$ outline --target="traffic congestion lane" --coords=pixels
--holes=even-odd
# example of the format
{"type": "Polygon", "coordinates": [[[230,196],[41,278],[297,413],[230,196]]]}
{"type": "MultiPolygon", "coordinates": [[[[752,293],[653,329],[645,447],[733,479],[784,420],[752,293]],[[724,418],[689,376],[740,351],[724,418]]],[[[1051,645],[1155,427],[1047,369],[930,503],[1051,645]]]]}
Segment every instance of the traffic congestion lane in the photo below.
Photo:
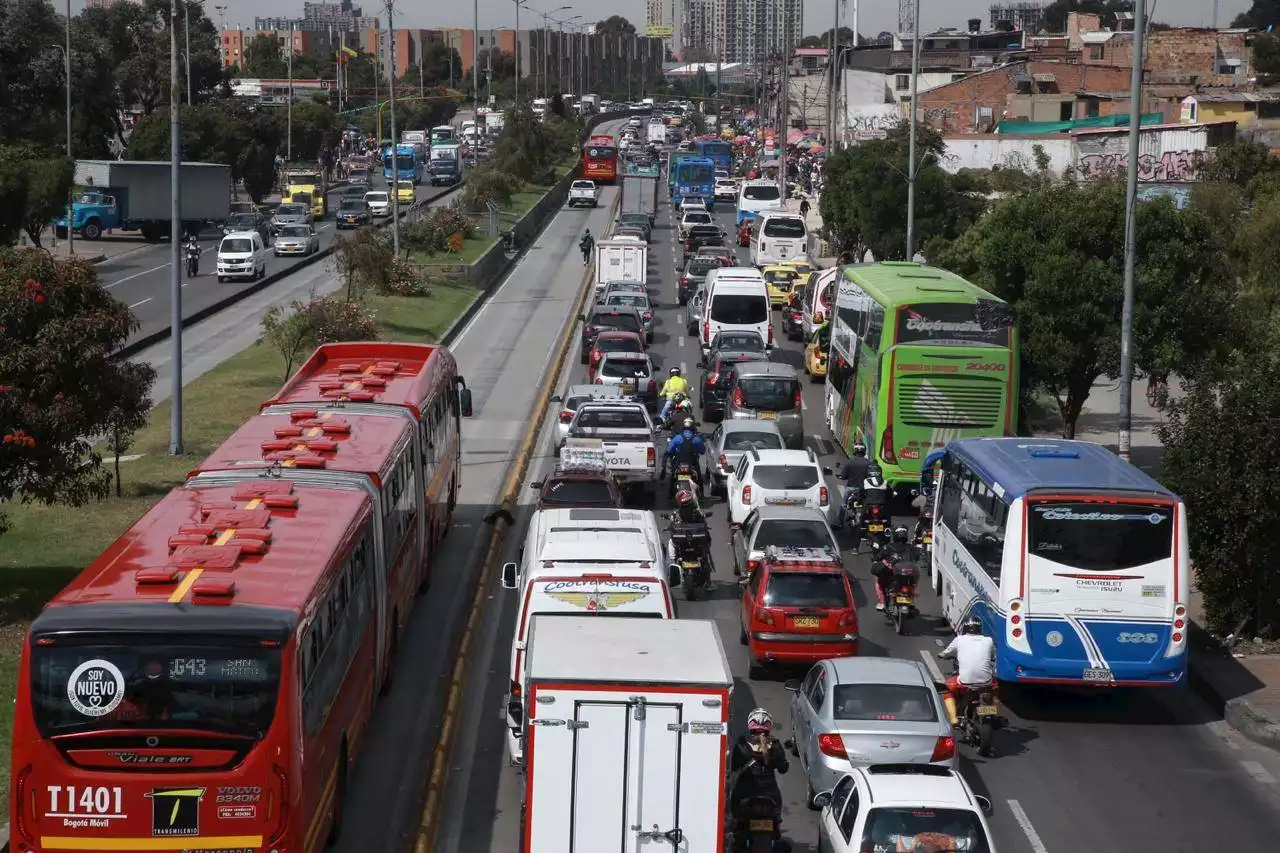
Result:
{"type": "MultiPolygon", "coordinates": [[[[1107,851],[1219,849],[1256,850],[1265,829],[1280,822],[1275,785],[1248,745],[1223,737],[1220,721],[1184,689],[1162,692],[1073,695],[1041,692],[1016,696],[1006,705],[1012,728],[998,733],[996,758],[975,760],[970,749],[962,748],[962,772],[976,792],[992,798],[994,809],[988,820],[1001,851],[1107,851]]],[[[447,803],[443,851],[515,851],[520,819],[521,779],[506,763],[500,715],[516,601],[495,588],[500,606],[490,608],[465,701],[473,725],[457,746],[452,764],[457,781],[447,803]]],[[[739,595],[733,575],[724,502],[710,502],[715,585],[706,601],[680,602],[680,616],[715,620],[735,675],[734,734],[741,733],[744,714],[757,705],[771,710],[781,737],[790,737],[789,694],[782,685],[789,672],[759,680],[748,680],[745,650],[739,645],[739,595]]],[[[942,620],[927,615],[942,612],[927,583],[920,585],[922,618],[912,623],[907,636],[898,636],[875,609],[868,557],[845,551],[859,603],[861,654],[919,659],[934,655],[953,636],[942,620]]],[[[675,300],[674,262],[681,257],[668,206],[662,206],[650,255],[650,290],[659,303],[654,352],[660,364],[697,364],[697,343],[684,337],[675,300]]],[[[784,826],[797,851],[816,850],[817,815],[806,807],[806,782],[795,760],[790,773],[779,780],[785,800],[784,826]]],[[[803,382],[807,443],[834,469],[844,458],[829,439],[823,420],[823,387],[803,382]]],[[[781,337],[773,359],[800,367],[800,346],[781,337]]],[[[554,446],[542,444],[543,475],[554,466],[554,446]]],[[[582,382],[582,368],[571,358],[567,381],[582,382]]],[[[732,234],[732,211],[720,211],[715,217],[732,234]]],[[[834,496],[839,482],[828,481],[834,496]]]]}
{"type": "Polygon", "coordinates": [[[426,773],[437,737],[451,669],[454,640],[467,618],[471,596],[465,576],[475,571],[491,529],[482,519],[492,509],[525,430],[534,397],[585,275],[576,246],[584,227],[603,233],[616,189],[606,188],[599,209],[563,211],[550,222],[504,282],[450,346],[473,393],[474,416],[463,423],[463,476],[452,531],[433,564],[431,587],[409,617],[395,671],[395,687],[376,707],[348,788],[342,837],[334,850],[356,852],[405,850],[411,844],[421,812],[426,773]]]}

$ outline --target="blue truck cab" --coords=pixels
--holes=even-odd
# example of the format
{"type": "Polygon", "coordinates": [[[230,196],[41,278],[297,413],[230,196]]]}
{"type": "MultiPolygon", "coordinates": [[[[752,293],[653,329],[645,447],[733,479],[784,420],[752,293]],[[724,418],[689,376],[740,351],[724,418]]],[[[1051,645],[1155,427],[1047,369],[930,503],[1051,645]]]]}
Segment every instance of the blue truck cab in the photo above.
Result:
{"type": "MultiPolygon", "coordinates": [[[[73,203],[71,217],[72,227],[74,231],[86,240],[98,240],[104,231],[116,230],[122,228],[118,203],[115,195],[99,190],[86,190],[73,203]]],[[[54,220],[54,228],[59,237],[66,238],[67,220],[65,216],[54,220]]]]}

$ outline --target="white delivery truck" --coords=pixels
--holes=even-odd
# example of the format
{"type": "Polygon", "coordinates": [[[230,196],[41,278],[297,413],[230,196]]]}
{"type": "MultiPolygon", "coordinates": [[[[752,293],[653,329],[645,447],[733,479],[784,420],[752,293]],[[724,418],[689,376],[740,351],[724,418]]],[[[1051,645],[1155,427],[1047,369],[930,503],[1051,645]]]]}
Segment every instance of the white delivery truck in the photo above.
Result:
{"type": "Polygon", "coordinates": [[[535,617],[529,636],[525,673],[528,718],[524,726],[527,756],[524,793],[526,853],[616,850],[625,853],[721,853],[725,848],[724,808],[732,675],[714,623],[702,620],[655,621],[617,618],[535,617]]]}
{"type": "Polygon", "coordinates": [[[649,143],[660,146],[665,144],[666,140],[666,133],[667,129],[665,125],[661,120],[649,122],[647,133],[647,139],[649,143]]]}
{"type": "Polygon", "coordinates": [[[647,283],[647,263],[648,245],[637,238],[611,238],[598,240],[595,244],[596,260],[595,282],[597,295],[610,281],[631,281],[647,283]]]}

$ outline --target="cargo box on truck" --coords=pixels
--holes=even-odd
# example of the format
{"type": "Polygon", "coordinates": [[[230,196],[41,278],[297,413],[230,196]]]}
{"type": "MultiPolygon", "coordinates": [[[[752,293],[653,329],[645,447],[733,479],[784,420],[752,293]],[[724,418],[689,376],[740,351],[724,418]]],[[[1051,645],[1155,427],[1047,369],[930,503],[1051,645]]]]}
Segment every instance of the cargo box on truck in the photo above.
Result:
{"type": "Polygon", "coordinates": [[[651,226],[655,221],[658,202],[658,177],[656,173],[651,176],[625,174],[622,180],[622,197],[620,203],[619,212],[624,214],[633,213],[642,213],[648,216],[651,226]]]}
{"type": "Polygon", "coordinates": [[[728,726],[733,679],[714,623],[703,620],[653,620],[610,617],[537,616],[530,630],[526,659],[525,771],[523,853],[618,850],[625,853],[670,850],[682,853],[719,853],[723,850],[728,726]]]}
{"type": "Polygon", "coordinates": [[[636,238],[622,237],[595,241],[596,259],[596,288],[597,292],[611,281],[632,281],[647,284],[647,264],[648,244],[636,238]]]}
{"type": "MultiPolygon", "coordinates": [[[[75,167],[76,200],[73,205],[71,227],[82,238],[97,241],[106,230],[138,230],[147,241],[170,237],[172,216],[171,165],[166,161],[77,160],[75,167]]],[[[179,176],[182,230],[197,232],[207,224],[225,220],[229,212],[231,189],[230,167],[222,164],[181,163],[179,176]]],[[[57,236],[65,236],[68,220],[64,216],[53,222],[57,236]]]]}

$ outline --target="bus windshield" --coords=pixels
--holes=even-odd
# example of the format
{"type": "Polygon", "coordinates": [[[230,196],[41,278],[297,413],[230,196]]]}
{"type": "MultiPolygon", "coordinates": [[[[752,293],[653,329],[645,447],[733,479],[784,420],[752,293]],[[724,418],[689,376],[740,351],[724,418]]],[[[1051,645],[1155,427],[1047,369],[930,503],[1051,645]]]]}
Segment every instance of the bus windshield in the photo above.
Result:
{"type": "Polygon", "coordinates": [[[954,343],[1006,346],[1010,345],[1010,332],[1009,328],[983,329],[977,319],[976,305],[972,303],[914,303],[903,307],[898,312],[897,343],[956,344],[954,343]]]}
{"type": "Polygon", "coordinates": [[[1128,570],[1171,558],[1173,543],[1172,511],[1169,507],[1138,504],[1052,501],[1033,503],[1027,541],[1030,554],[1073,569],[1102,573],[1128,570]]]}
{"type": "Polygon", "coordinates": [[[679,164],[677,181],[684,184],[696,185],[711,184],[714,180],[714,166],[702,164],[692,165],[679,164]]]}
{"type": "Polygon", "coordinates": [[[114,639],[98,633],[81,637],[59,635],[54,645],[33,644],[31,656],[31,685],[34,719],[42,737],[131,728],[184,728],[261,739],[270,727],[275,711],[280,678],[280,650],[235,638],[128,635],[114,639]]]}

